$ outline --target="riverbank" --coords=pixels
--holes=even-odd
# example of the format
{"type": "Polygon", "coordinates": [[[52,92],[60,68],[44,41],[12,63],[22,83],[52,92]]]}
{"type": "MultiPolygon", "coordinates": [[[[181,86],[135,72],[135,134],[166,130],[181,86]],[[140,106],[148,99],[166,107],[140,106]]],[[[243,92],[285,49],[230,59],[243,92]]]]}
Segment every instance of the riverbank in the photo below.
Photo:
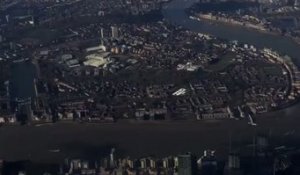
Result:
{"type": "Polygon", "coordinates": [[[216,24],[223,24],[232,26],[236,26],[248,29],[249,30],[254,30],[261,33],[273,35],[278,36],[283,36],[293,40],[295,42],[300,45],[300,38],[295,38],[294,36],[285,34],[285,35],[280,34],[282,33],[271,31],[267,28],[265,28],[261,26],[257,26],[257,27],[253,25],[246,25],[237,21],[228,20],[220,19],[216,17],[206,17],[208,16],[201,14],[203,15],[190,15],[189,18],[193,20],[199,21],[203,21],[212,22],[216,24]]]}
{"type": "Polygon", "coordinates": [[[215,23],[218,24],[222,23],[223,24],[235,26],[243,27],[250,30],[254,30],[260,32],[272,35],[283,36],[293,40],[295,42],[300,45],[300,38],[298,38],[287,33],[282,33],[279,28],[270,27],[266,27],[266,23],[264,23],[258,18],[251,16],[243,16],[239,19],[235,19],[231,17],[226,17],[226,14],[221,14],[215,15],[211,13],[206,13],[196,12],[191,8],[198,2],[196,2],[190,7],[186,9],[185,8],[185,12],[189,17],[190,19],[199,21],[202,20],[215,23]],[[254,20],[256,23],[249,21],[249,18],[254,20]],[[244,17],[248,19],[243,19],[244,17]]]}
{"type": "Polygon", "coordinates": [[[219,17],[202,14],[197,14],[199,15],[190,15],[189,18],[193,20],[199,21],[203,20],[208,22],[212,22],[217,24],[219,23],[226,24],[232,26],[236,26],[243,27],[247,29],[253,30],[264,33],[269,34],[276,35],[280,35],[279,33],[275,32],[273,32],[262,26],[256,26],[253,24],[247,24],[237,21],[232,20],[234,19],[221,18],[219,17]]]}

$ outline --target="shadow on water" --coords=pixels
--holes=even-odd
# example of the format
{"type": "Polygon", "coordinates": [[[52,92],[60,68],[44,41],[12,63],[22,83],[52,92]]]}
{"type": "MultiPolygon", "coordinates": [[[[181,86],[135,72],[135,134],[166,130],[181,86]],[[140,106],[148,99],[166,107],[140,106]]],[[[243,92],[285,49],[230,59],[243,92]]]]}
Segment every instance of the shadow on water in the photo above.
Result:
{"type": "Polygon", "coordinates": [[[116,149],[115,150],[115,155],[118,157],[124,157],[127,155],[125,150],[121,148],[120,147],[118,144],[114,143],[108,143],[104,145],[95,145],[87,143],[79,142],[69,142],[62,146],[62,150],[61,151],[65,153],[69,158],[83,158],[91,160],[99,160],[100,158],[104,158],[109,156],[110,153],[112,148],[116,149]]]}

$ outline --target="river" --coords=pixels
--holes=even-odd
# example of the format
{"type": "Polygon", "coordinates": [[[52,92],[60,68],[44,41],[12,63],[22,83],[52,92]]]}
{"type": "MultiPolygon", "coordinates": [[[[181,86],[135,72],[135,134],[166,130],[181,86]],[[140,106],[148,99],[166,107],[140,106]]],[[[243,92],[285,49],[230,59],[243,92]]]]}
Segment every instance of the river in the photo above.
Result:
{"type": "MultiPolygon", "coordinates": [[[[300,134],[299,121],[300,103],[286,109],[265,114],[257,117],[258,127],[253,127],[247,124],[247,121],[228,120],[224,121],[211,121],[193,122],[189,121],[173,122],[151,123],[127,123],[119,122],[115,124],[94,124],[60,123],[36,127],[34,126],[25,126],[21,127],[17,126],[5,127],[0,128],[0,158],[11,160],[26,159],[30,159],[38,161],[54,161],[61,160],[67,156],[84,157],[82,156],[97,157],[102,155],[103,150],[112,145],[125,155],[134,156],[136,157],[150,154],[160,156],[165,156],[169,154],[174,154],[191,151],[200,155],[204,149],[216,149],[218,157],[228,153],[229,141],[229,134],[234,145],[244,145],[252,140],[254,133],[261,133],[268,134],[276,145],[293,145],[299,146],[300,134]],[[58,149],[61,151],[57,153],[48,152],[54,149],[58,149]]],[[[191,20],[184,14],[184,10],[197,0],[174,0],[163,9],[164,17],[172,22],[183,26],[194,31],[211,34],[222,38],[244,42],[260,47],[268,47],[290,55],[297,60],[297,56],[300,55],[300,47],[295,43],[289,39],[282,37],[225,25],[212,25],[206,22],[199,22],[191,20]]]]}

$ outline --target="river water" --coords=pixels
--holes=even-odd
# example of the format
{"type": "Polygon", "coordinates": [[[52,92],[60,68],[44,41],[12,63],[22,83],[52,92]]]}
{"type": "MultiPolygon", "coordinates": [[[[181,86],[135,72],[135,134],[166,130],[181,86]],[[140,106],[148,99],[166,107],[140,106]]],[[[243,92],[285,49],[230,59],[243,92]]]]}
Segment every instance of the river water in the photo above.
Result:
{"type": "MultiPolygon", "coordinates": [[[[194,122],[188,121],[153,123],[127,123],[119,122],[115,124],[96,124],[60,123],[38,127],[32,126],[20,126],[4,127],[0,128],[0,158],[11,160],[26,159],[30,159],[38,161],[57,161],[69,156],[74,157],[99,157],[104,149],[112,145],[117,148],[117,151],[121,151],[126,155],[137,157],[150,154],[160,156],[164,156],[190,151],[200,155],[204,149],[216,149],[218,156],[227,155],[229,144],[229,136],[232,136],[230,140],[239,147],[252,141],[253,135],[257,133],[267,133],[272,138],[274,145],[287,145],[300,146],[300,122],[299,118],[300,108],[300,103],[292,107],[266,114],[257,117],[258,127],[253,127],[249,126],[246,121],[227,120],[223,121],[212,121],[194,122]],[[58,149],[61,151],[57,153],[48,152],[54,149],[58,149]]],[[[297,60],[297,56],[300,55],[300,47],[289,39],[282,37],[225,25],[212,25],[206,22],[199,22],[190,20],[183,11],[197,0],[172,0],[163,11],[165,18],[172,22],[183,26],[191,30],[214,35],[222,38],[244,42],[260,47],[268,47],[290,55],[297,60]]]]}

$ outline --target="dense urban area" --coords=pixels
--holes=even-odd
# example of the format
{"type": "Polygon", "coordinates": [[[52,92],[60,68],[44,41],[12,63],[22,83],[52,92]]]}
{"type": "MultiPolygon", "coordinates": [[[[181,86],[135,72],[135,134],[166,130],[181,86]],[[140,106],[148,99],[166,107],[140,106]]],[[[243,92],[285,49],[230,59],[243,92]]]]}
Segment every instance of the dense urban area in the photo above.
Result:
{"type": "MultiPolygon", "coordinates": [[[[293,57],[269,48],[259,48],[253,45],[235,40],[226,40],[204,33],[192,31],[180,25],[176,25],[165,19],[161,11],[164,6],[172,0],[1,0],[0,5],[0,127],[14,127],[14,125],[27,125],[37,127],[58,122],[63,123],[113,123],[117,122],[136,123],[187,122],[185,121],[200,122],[227,120],[245,121],[252,127],[257,127],[256,116],[288,107],[298,102],[300,94],[300,73],[293,57]]],[[[230,154],[224,159],[217,156],[218,150],[205,150],[203,155],[195,155],[191,153],[180,153],[166,157],[149,156],[136,158],[118,154],[118,149],[111,148],[103,155],[97,155],[94,159],[75,157],[66,157],[64,161],[49,164],[37,163],[30,160],[20,161],[0,160],[0,175],[50,174],[112,174],[116,175],[129,174],[170,174],[186,175],[203,174],[211,175],[231,174],[285,175],[300,173],[299,154],[297,148],[270,145],[267,136],[256,136],[252,143],[243,148],[234,149],[229,144],[230,154]]],[[[185,10],[191,19],[195,20],[229,24],[291,38],[300,44],[299,20],[300,4],[297,0],[201,0],[185,10]]],[[[55,154],[59,149],[48,150],[55,154]]]]}
{"type": "Polygon", "coordinates": [[[59,2],[53,1],[3,2],[1,20],[1,66],[3,67],[1,77],[1,113],[0,122],[4,124],[27,123],[37,123],[63,121],[98,122],[115,122],[119,120],[137,121],[158,120],[190,120],[233,119],[247,119],[251,125],[256,125],[252,116],[258,113],[262,113],[286,107],[297,101],[299,85],[298,69],[289,57],[281,55],[269,49],[258,49],[252,45],[240,43],[236,41],[227,41],[205,34],[193,32],[178,26],[172,25],[162,18],[159,10],[165,1],[125,1],[117,0],[108,2],[104,1],[67,1],[59,2]]]}

